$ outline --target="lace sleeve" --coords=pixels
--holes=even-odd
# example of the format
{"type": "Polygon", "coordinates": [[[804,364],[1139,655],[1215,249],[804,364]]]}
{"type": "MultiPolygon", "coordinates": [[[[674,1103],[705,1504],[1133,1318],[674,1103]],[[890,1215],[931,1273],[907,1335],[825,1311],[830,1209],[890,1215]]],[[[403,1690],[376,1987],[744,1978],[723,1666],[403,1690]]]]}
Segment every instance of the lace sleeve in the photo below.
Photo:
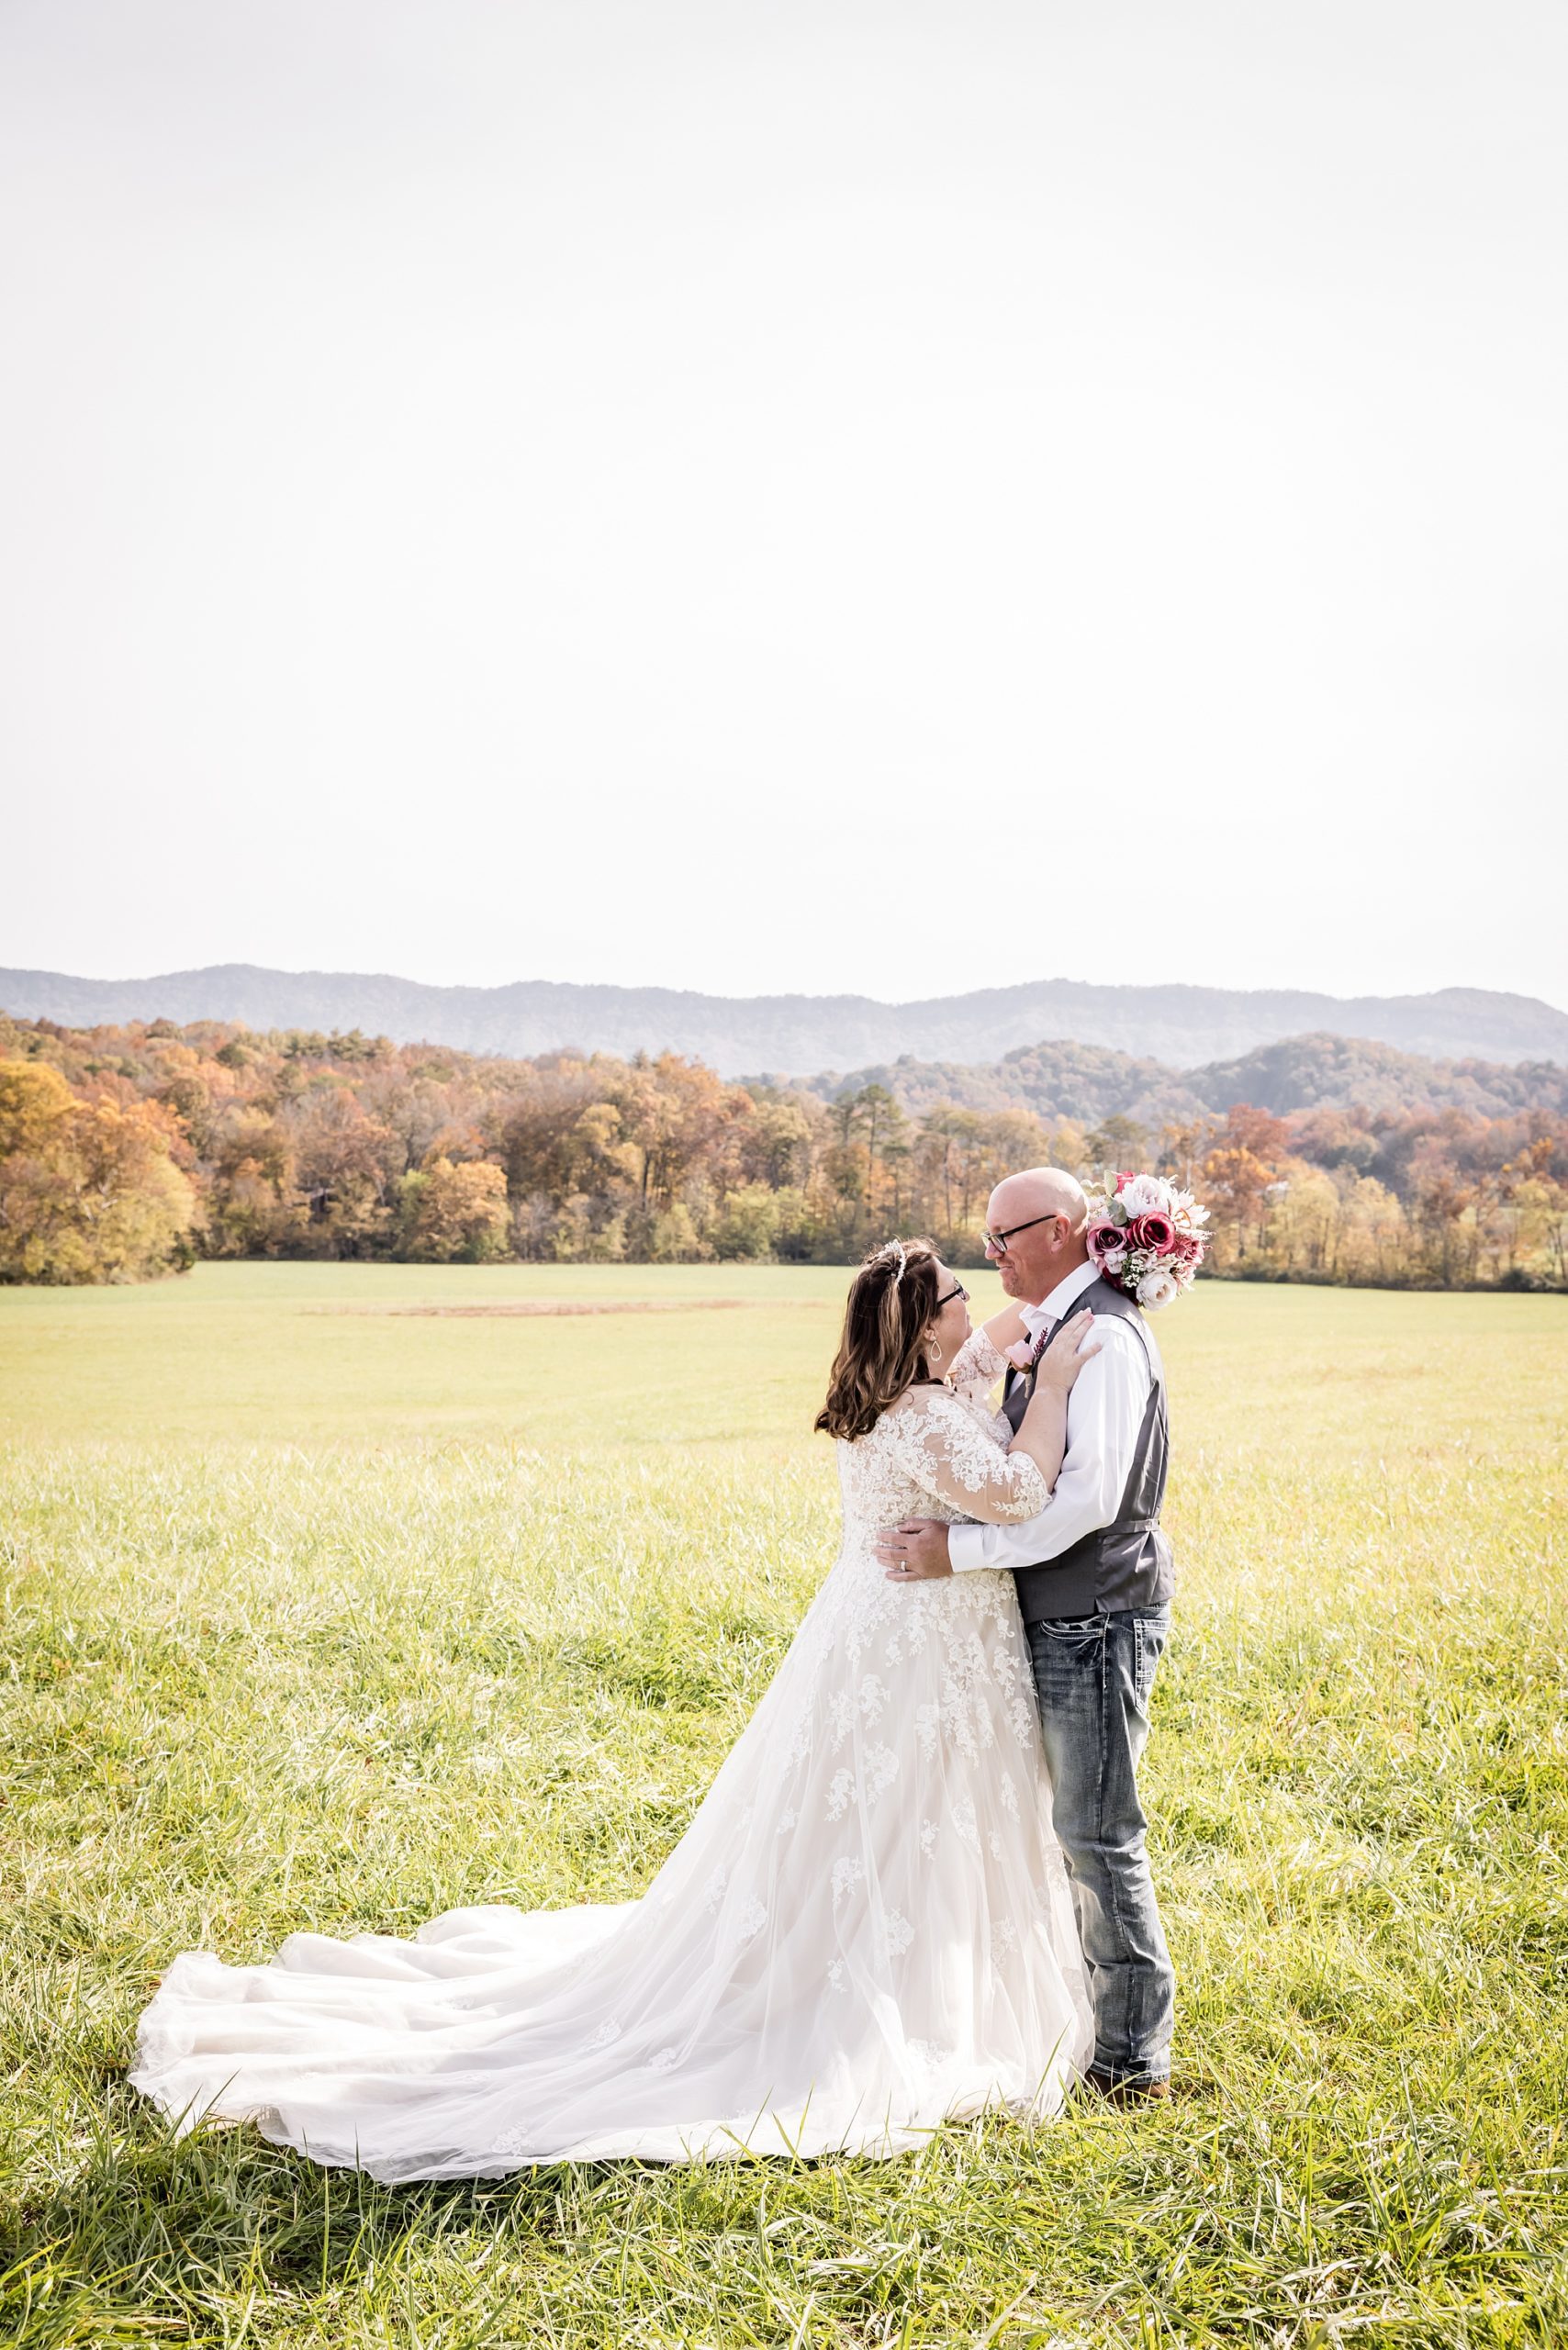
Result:
{"type": "Polygon", "coordinates": [[[1026,1520],[1038,1515],[1048,1505],[1052,1494],[1038,1466],[1024,1453],[1010,1454],[970,1408],[942,1388],[912,1389],[887,1415],[890,1440],[901,1464],[913,1482],[969,1518],[998,1524],[1026,1520]]]}
{"type": "Polygon", "coordinates": [[[951,1375],[953,1386],[958,1393],[974,1401],[985,1401],[991,1389],[1007,1368],[1006,1358],[994,1347],[982,1326],[978,1326],[954,1360],[951,1375]]]}

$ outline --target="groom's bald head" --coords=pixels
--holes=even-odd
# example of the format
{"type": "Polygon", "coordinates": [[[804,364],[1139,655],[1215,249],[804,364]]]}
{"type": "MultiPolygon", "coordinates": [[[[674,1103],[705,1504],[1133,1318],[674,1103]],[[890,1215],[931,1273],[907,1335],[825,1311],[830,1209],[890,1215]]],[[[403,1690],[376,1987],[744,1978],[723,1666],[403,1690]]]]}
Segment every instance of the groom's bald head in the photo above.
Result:
{"type": "Polygon", "coordinates": [[[1074,1228],[1081,1230],[1087,1220],[1088,1203],[1082,1186],[1071,1173],[1059,1168],[1043,1167],[1024,1170],[1003,1179],[991,1196],[991,1228],[999,1230],[1020,1215],[1061,1214],[1068,1216],[1074,1228]],[[1003,1209],[1000,1223],[994,1211],[1003,1209]]]}
{"type": "Polygon", "coordinates": [[[1081,1184],[1066,1169],[1046,1167],[1027,1169],[1005,1178],[991,1193],[988,1206],[988,1230],[1010,1236],[999,1250],[988,1241],[987,1255],[997,1267],[1007,1294],[1031,1302],[1040,1302],[1071,1270],[1087,1259],[1085,1235],[1089,1206],[1081,1184]]]}

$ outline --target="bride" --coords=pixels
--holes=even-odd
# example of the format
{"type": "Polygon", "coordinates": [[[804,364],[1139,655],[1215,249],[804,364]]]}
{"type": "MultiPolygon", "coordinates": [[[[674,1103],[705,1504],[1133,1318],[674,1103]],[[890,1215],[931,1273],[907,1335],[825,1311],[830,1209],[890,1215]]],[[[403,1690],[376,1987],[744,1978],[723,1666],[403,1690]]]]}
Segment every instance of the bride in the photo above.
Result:
{"type": "Polygon", "coordinates": [[[872,1556],[877,1531],[913,1513],[998,1522],[1032,1517],[1046,1505],[1065,1450],[1067,1393],[1093,1348],[1082,1313],[1044,1358],[1033,1401],[1015,1438],[985,1399],[1023,1326],[1013,1307],[971,1335],[966,1292],[924,1240],[878,1249],[855,1278],[820,1427],[835,1438],[844,1511],[841,1550],[771,1684],[682,1838],[641,1900],[537,1913],[484,1905],[438,1915],[411,1940],[292,1934],[269,1964],[230,1968],[207,1951],[178,1955],[141,2019],[131,2082],[187,2130],[204,2115],[254,2119],[267,2139],[389,2182],[498,2173],[554,2160],[897,2154],[944,2122],[995,2106],[1036,2117],[1056,2111],[1092,2039],[1064,1867],[1051,1831],[1040,1729],[1012,1576],[997,1570],[896,1586],[872,1556]]]}

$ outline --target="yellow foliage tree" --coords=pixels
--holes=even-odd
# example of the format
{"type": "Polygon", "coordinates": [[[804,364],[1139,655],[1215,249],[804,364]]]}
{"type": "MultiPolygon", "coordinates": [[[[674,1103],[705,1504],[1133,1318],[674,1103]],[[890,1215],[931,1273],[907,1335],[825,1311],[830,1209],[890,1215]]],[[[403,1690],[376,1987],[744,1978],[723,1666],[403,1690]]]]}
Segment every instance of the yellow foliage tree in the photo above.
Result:
{"type": "Polygon", "coordinates": [[[192,1259],[188,1240],[199,1214],[196,1192],[171,1155],[175,1131],[168,1113],[156,1102],[79,1099],[51,1067],[8,1060],[0,1063],[0,1281],[53,1283],[84,1283],[135,1280],[185,1267],[192,1259]]]}
{"type": "Polygon", "coordinates": [[[477,1160],[457,1163],[439,1156],[418,1175],[409,1179],[409,1254],[429,1261],[490,1260],[507,1253],[509,1216],[504,1169],[490,1161],[477,1160]]]}

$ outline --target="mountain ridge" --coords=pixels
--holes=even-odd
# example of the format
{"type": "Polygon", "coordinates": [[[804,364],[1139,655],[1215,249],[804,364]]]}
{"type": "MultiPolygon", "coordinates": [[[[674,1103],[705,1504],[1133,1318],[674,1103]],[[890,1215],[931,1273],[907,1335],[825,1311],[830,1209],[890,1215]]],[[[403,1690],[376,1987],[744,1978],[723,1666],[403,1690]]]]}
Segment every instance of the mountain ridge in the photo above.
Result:
{"type": "Polygon", "coordinates": [[[1512,1117],[1533,1111],[1568,1116],[1568,1067],[1550,1062],[1495,1063],[1474,1058],[1439,1059],[1405,1053],[1380,1043],[1320,1034],[1290,1037],[1242,1056],[1182,1070],[1108,1048],[1047,1040],[976,1066],[903,1059],[794,1080],[799,1090],[829,1102],[874,1082],[886,1088],[910,1114],[920,1115],[940,1102],[987,1113],[1011,1109],[1026,1110],[1047,1124],[1063,1119],[1092,1125],[1120,1115],[1151,1128],[1221,1114],[1242,1103],[1283,1115],[1316,1110],[1362,1110],[1375,1114],[1455,1110],[1487,1118],[1512,1117]]]}
{"type": "Polygon", "coordinates": [[[1177,1070],[1237,1058],[1293,1035],[1333,1034],[1441,1060],[1482,1059],[1497,1065],[1568,1058],[1568,1012],[1529,996],[1456,987],[1422,995],[1338,997],[1304,990],[1213,990],[1182,982],[1146,987],[1054,979],[890,1004],[856,994],[724,997],[681,990],[521,980],[493,988],[434,986],[384,973],[286,972],[239,963],[122,980],[98,980],[43,970],[0,969],[0,1007],[15,1016],[86,1026],[134,1020],[235,1020],[258,1028],[359,1029],[476,1052],[523,1057],[567,1046],[617,1052],[674,1050],[703,1059],[728,1077],[749,1069],[789,1080],[909,1058],[969,1065],[993,1063],[1012,1050],[1054,1040],[1130,1053],[1177,1070]]]}

